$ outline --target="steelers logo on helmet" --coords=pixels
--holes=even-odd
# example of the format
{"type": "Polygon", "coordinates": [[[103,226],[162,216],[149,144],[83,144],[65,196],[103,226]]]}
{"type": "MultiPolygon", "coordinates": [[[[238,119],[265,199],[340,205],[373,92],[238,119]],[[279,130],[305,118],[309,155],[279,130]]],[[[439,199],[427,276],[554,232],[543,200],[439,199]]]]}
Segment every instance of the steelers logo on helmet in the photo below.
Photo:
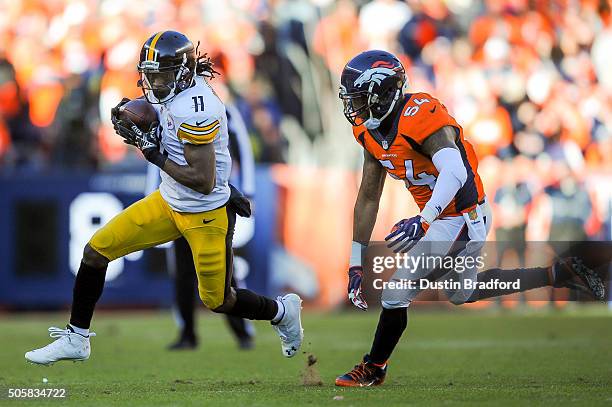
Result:
{"type": "Polygon", "coordinates": [[[166,103],[170,101],[179,93],[192,85],[196,68],[196,51],[194,45],[184,34],[174,31],[162,31],[151,36],[144,44],[141,50],[139,63],[137,67],[140,74],[139,86],[148,102],[153,104],[166,103]]]}
{"type": "Polygon", "coordinates": [[[344,115],[353,126],[364,125],[369,129],[375,129],[394,109],[402,94],[407,81],[404,68],[398,58],[385,51],[373,50],[361,53],[348,62],[341,75],[341,82],[339,96],[344,106],[344,115]]]}

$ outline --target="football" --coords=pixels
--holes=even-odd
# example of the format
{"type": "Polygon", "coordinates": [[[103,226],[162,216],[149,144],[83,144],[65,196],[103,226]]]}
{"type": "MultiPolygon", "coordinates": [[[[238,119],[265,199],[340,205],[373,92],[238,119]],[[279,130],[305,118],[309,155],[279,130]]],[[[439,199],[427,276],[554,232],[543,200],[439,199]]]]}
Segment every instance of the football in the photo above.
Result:
{"type": "Polygon", "coordinates": [[[158,120],[156,110],[143,98],[131,100],[119,108],[119,118],[126,118],[130,120],[141,130],[149,130],[150,124],[158,120]]]}

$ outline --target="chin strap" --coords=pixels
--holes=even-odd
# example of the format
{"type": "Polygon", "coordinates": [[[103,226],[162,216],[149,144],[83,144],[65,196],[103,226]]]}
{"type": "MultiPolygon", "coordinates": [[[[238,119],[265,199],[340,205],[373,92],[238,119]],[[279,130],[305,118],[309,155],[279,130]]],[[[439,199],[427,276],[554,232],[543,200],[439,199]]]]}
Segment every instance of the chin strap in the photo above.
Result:
{"type": "Polygon", "coordinates": [[[364,124],[365,127],[370,130],[378,128],[382,122],[393,110],[402,93],[402,91],[398,89],[395,94],[394,98],[387,111],[382,117],[378,118],[373,117],[371,109],[370,112],[370,118],[365,121],[364,124]]]}
{"type": "Polygon", "coordinates": [[[381,120],[370,117],[369,119],[364,122],[364,126],[369,130],[371,130],[375,129],[379,127],[381,123],[381,120]]]}

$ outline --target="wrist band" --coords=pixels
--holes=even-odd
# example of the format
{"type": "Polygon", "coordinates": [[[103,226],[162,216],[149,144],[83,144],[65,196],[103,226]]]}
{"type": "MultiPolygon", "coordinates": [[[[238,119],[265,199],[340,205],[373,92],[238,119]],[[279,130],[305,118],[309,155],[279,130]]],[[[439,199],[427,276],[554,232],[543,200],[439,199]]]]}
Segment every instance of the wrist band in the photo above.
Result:
{"type": "Polygon", "coordinates": [[[362,244],[358,242],[352,241],[351,246],[351,254],[349,262],[349,266],[351,267],[356,266],[362,266],[362,260],[363,252],[367,246],[362,244]]]}
{"type": "Polygon", "coordinates": [[[157,150],[153,148],[143,150],[143,154],[147,160],[161,169],[163,169],[163,167],[167,159],[167,157],[163,154],[157,150]]]}
{"type": "Polygon", "coordinates": [[[432,208],[427,205],[426,204],[420,214],[421,218],[428,224],[431,225],[431,224],[439,215],[438,211],[437,210],[432,208]]]}

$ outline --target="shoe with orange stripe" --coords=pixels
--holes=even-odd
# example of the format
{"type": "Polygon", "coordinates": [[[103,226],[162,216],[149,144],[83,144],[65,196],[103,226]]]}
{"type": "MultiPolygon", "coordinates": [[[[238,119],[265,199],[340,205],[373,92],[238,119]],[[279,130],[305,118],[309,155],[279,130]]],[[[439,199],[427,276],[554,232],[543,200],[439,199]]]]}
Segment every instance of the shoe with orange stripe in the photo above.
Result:
{"type": "Polygon", "coordinates": [[[580,290],[592,295],[596,299],[601,301],[605,300],[605,285],[601,277],[593,270],[585,266],[582,260],[576,257],[569,257],[558,260],[552,267],[551,272],[554,277],[553,287],[565,287],[580,290]]]}
{"type": "Polygon", "coordinates": [[[386,363],[382,365],[377,365],[371,362],[369,355],[365,355],[362,362],[354,367],[352,370],[343,375],[336,378],[335,385],[345,387],[362,387],[377,386],[383,384],[386,375],[387,365],[386,363]]]}

